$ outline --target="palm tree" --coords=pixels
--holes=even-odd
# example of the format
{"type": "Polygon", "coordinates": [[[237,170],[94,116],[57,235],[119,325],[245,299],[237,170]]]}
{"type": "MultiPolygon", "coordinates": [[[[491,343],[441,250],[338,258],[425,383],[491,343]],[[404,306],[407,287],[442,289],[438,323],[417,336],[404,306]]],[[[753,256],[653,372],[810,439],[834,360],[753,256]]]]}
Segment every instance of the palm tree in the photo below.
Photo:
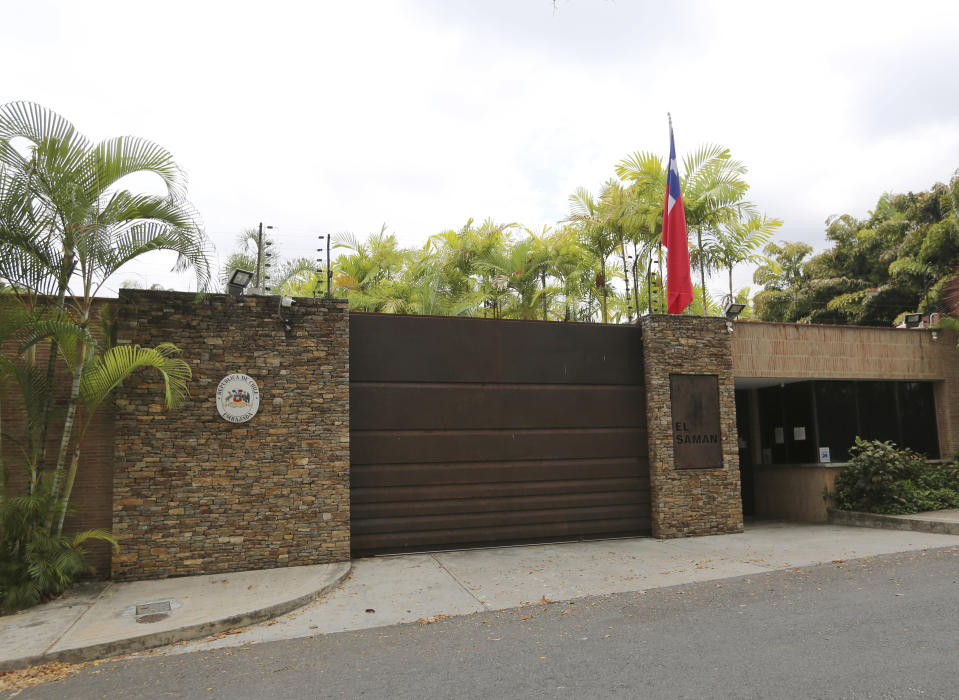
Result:
{"type": "Polygon", "coordinates": [[[578,231],[581,245],[584,250],[595,258],[601,271],[595,276],[595,283],[600,295],[602,322],[607,323],[609,319],[607,301],[608,294],[607,261],[614,250],[618,242],[614,220],[616,213],[614,209],[603,209],[601,202],[593,198],[589,191],[581,187],[570,197],[570,215],[567,220],[574,223],[578,231]]]}
{"type": "MultiPolygon", "coordinates": [[[[706,144],[684,158],[685,177],[682,183],[682,194],[687,226],[697,234],[697,246],[691,250],[691,262],[700,272],[702,290],[706,288],[705,280],[707,271],[716,267],[717,263],[710,255],[703,242],[703,235],[717,237],[720,225],[740,220],[744,216],[751,217],[756,215],[754,206],[744,199],[749,187],[743,178],[747,170],[741,162],[732,159],[729,149],[716,145],[706,144]]],[[[705,316],[709,305],[705,304],[702,311],[705,316]]]]}
{"type": "MultiPolygon", "coordinates": [[[[661,157],[648,152],[635,152],[619,162],[616,167],[617,176],[622,180],[630,183],[625,204],[631,233],[629,237],[633,247],[634,293],[637,300],[637,313],[639,305],[640,289],[635,273],[636,269],[642,267],[648,270],[653,252],[657,251],[658,275],[662,279],[662,263],[661,246],[663,206],[666,183],[666,174],[661,157]]],[[[656,284],[656,288],[663,294],[662,285],[656,284]]],[[[649,279],[645,284],[649,287],[649,279]]]]}
{"type": "MultiPolygon", "coordinates": [[[[33,296],[41,304],[48,294],[58,321],[68,314],[80,329],[87,329],[94,299],[108,279],[130,261],[154,250],[170,250],[178,254],[175,271],[194,270],[198,291],[207,289],[210,279],[208,244],[192,207],[185,198],[186,177],[169,152],[151,141],[125,135],[93,144],[60,115],[32,102],[11,102],[0,107],[0,201],[23,199],[23,211],[0,227],[2,257],[0,275],[15,291],[33,296]],[[164,185],[165,195],[141,194],[124,188],[123,179],[134,173],[153,173],[164,185]],[[24,242],[23,222],[31,227],[32,240],[24,242]],[[13,249],[17,255],[12,263],[5,254],[13,249]]],[[[47,385],[52,384],[56,356],[63,357],[72,371],[71,385],[51,491],[55,500],[62,496],[69,446],[73,437],[83,369],[93,360],[94,346],[82,340],[61,347],[54,335],[47,368],[47,385]]],[[[50,397],[43,410],[44,432],[50,421],[50,397]]]]}
{"type": "Polygon", "coordinates": [[[717,266],[725,269],[728,273],[728,281],[729,289],[726,303],[731,303],[735,298],[733,287],[733,267],[741,263],[757,263],[766,262],[766,257],[757,252],[767,244],[783,222],[778,219],[769,219],[764,215],[752,217],[743,222],[731,221],[723,223],[707,248],[708,257],[714,261],[717,266]]]}
{"type": "Polygon", "coordinates": [[[561,294],[561,286],[555,282],[560,279],[563,260],[571,255],[579,255],[579,251],[575,248],[575,238],[569,236],[565,230],[552,231],[550,226],[544,226],[540,234],[525,228],[528,237],[530,262],[530,268],[536,271],[540,287],[538,293],[542,311],[542,320],[548,320],[550,308],[561,294]]]}

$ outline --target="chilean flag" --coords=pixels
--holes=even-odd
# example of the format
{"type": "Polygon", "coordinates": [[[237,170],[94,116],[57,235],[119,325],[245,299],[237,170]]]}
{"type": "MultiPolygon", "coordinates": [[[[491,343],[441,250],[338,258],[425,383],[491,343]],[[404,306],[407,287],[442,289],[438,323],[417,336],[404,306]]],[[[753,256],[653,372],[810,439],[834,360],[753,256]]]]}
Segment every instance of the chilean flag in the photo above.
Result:
{"type": "Polygon", "coordinates": [[[680,314],[693,300],[686,222],[680,186],[680,181],[672,128],[670,123],[670,151],[663,219],[662,244],[668,248],[667,269],[667,297],[669,314],[680,314]]]}

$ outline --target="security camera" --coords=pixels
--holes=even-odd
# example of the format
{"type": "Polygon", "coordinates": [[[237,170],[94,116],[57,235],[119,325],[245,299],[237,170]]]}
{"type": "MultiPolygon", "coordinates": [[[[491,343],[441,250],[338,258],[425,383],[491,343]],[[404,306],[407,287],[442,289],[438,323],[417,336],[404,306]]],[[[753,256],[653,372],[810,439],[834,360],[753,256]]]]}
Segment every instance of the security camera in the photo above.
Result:
{"type": "Polygon", "coordinates": [[[280,301],[280,305],[285,308],[289,308],[293,306],[296,302],[292,297],[286,296],[282,296],[280,301]]]}

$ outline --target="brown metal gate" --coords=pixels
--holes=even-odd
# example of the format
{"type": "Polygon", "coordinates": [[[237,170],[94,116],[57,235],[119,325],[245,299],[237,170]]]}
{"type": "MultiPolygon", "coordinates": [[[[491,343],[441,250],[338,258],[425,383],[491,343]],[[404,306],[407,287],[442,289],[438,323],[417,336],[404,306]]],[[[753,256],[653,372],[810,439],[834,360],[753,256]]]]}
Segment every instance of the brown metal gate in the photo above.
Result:
{"type": "Polygon", "coordinates": [[[555,323],[352,313],[350,317],[351,533],[354,555],[525,541],[650,533],[649,482],[640,329],[635,326],[555,323]]]}

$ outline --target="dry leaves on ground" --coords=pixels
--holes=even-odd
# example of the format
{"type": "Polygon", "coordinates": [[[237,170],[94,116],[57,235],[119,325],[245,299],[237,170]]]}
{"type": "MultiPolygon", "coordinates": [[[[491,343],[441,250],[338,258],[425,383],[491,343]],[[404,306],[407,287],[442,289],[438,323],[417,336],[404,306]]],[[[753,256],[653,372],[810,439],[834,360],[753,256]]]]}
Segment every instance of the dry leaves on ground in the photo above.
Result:
{"type": "Polygon", "coordinates": [[[437,621],[451,617],[451,615],[437,615],[425,618],[420,618],[415,621],[418,623],[424,625],[430,624],[437,621]]]}
{"type": "Polygon", "coordinates": [[[241,634],[247,631],[246,628],[235,628],[209,636],[202,641],[213,641],[224,638],[231,635],[241,634]]]}
{"type": "Polygon", "coordinates": [[[0,672],[0,691],[26,688],[60,680],[88,666],[90,662],[71,664],[55,661],[23,669],[4,672],[0,672]]]}

